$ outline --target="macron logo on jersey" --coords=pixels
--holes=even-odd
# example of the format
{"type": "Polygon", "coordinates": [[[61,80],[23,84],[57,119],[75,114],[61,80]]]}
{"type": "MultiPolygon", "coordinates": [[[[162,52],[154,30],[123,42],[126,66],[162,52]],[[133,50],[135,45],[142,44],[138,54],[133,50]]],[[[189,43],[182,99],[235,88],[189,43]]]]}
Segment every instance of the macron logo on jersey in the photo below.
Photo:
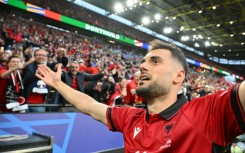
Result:
{"type": "Polygon", "coordinates": [[[135,126],[133,139],[135,138],[142,129],[139,127],[136,128],[135,126]]]}

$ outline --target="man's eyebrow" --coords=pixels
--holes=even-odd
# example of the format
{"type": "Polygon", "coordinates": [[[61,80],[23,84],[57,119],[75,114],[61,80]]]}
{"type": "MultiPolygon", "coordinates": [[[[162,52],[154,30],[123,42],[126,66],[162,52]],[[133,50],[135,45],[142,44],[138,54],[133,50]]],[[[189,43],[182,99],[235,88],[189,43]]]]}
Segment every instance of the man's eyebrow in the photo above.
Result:
{"type": "Polygon", "coordinates": [[[145,59],[142,59],[141,62],[141,64],[145,62],[145,59]]]}
{"type": "MultiPolygon", "coordinates": [[[[150,60],[165,60],[159,56],[152,56],[148,58],[150,58],[150,60]]],[[[141,64],[145,62],[147,60],[143,59],[142,58],[141,64]]]]}
{"type": "Polygon", "coordinates": [[[161,57],[157,56],[152,56],[151,55],[150,60],[159,60],[159,59],[163,60],[161,57]]]}

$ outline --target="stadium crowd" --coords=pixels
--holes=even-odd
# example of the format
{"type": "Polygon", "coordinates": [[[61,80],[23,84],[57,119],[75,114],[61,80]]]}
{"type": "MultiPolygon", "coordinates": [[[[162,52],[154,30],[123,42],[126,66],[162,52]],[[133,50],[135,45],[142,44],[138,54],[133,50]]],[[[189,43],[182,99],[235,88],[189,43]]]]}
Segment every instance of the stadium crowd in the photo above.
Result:
{"type": "MultiPolygon", "coordinates": [[[[133,105],[139,107],[144,107],[144,100],[136,94],[135,90],[137,86],[137,82],[139,77],[139,71],[138,66],[140,61],[146,52],[145,50],[117,44],[113,44],[103,40],[82,35],[49,27],[41,23],[23,18],[13,13],[5,12],[0,14],[1,22],[0,26],[1,30],[0,44],[1,42],[1,53],[0,74],[1,88],[0,92],[1,100],[1,112],[31,112],[64,111],[77,111],[74,107],[70,107],[68,103],[55,91],[46,86],[44,82],[40,81],[35,75],[38,64],[46,63],[54,71],[58,63],[62,64],[64,72],[62,76],[62,80],[75,89],[91,96],[100,102],[110,105],[133,105]],[[13,104],[22,101],[20,106],[13,104]]],[[[179,92],[185,94],[189,100],[220,90],[225,89],[230,86],[223,77],[208,70],[193,67],[183,86],[179,92]]]]}
{"type": "MultiPolygon", "coordinates": [[[[41,7],[61,14],[66,16],[71,17],[80,21],[83,21],[87,23],[95,26],[100,27],[109,31],[129,37],[142,42],[149,42],[156,38],[151,35],[145,33],[135,29],[130,26],[117,22],[109,18],[102,15],[96,13],[87,9],[85,9],[71,2],[63,0],[58,1],[54,1],[34,0],[24,0],[25,3],[30,3],[41,7]],[[64,6],[68,7],[73,9],[63,9],[63,5],[64,6]]],[[[186,55],[187,56],[199,61],[215,67],[220,67],[220,65],[219,65],[214,62],[210,62],[195,54],[193,54],[184,51],[186,55]]],[[[222,66],[222,70],[228,71],[230,70],[222,66]]]]}
{"type": "Polygon", "coordinates": [[[71,17],[80,21],[83,21],[87,23],[92,25],[97,26],[115,33],[123,35],[133,39],[145,42],[148,42],[154,39],[154,37],[148,34],[146,38],[146,33],[141,32],[131,27],[124,24],[122,24],[102,15],[96,13],[87,9],[85,9],[73,3],[64,0],[58,1],[46,1],[40,0],[42,1],[32,0],[24,0],[24,2],[33,4],[41,7],[61,14],[67,16],[71,17]],[[63,9],[64,6],[68,7],[73,9],[63,9]]]}

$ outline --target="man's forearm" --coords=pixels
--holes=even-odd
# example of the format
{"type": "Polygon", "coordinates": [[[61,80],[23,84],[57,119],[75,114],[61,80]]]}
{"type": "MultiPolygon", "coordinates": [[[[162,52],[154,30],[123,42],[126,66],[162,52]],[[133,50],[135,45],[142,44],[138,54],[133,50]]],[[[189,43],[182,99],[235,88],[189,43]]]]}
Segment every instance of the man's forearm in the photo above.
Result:
{"type": "Polygon", "coordinates": [[[8,77],[12,72],[16,70],[15,68],[12,68],[4,72],[0,75],[0,78],[7,79],[5,78],[9,78],[8,77]]]}
{"type": "Polygon", "coordinates": [[[107,125],[106,116],[106,111],[108,106],[98,102],[89,96],[85,94],[75,90],[70,87],[61,81],[59,81],[56,85],[55,87],[58,92],[71,104],[73,105],[83,113],[87,114],[91,116],[95,119],[98,120],[106,125],[107,125]]]}
{"type": "Polygon", "coordinates": [[[68,102],[76,107],[82,112],[86,114],[88,114],[87,107],[90,103],[97,102],[94,99],[88,96],[87,95],[73,89],[71,87],[60,81],[55,88],[68,102]],[[79,106],[80,105],[82,106],[79,106]]]}
{"type": "Polygon", "coordinates": [[[241,102],[244,112],[245,112],[245,81],[243,81],[240,86],[239,89],[238,94],[239,92],[239,98],[241,102]]]}
{"type": "Polygon", "coordinates": [[[40,65],[38,68],[38,73],[36,73],[36,76],[41,79],[45,82],[50,86],[55,88],[67,101],[73,105],[83,113],[87,114],[91,116],[95,119],[98,120],[106,125],[107,125],[107,121],[106,114],[108,106],[97,102],[92,98],[85,94],[75,90],[61,81],[61,65],[62,64],[58,65],[57,71],[56,73],[51,70],[51,69],[44,65],[40,65]]]}

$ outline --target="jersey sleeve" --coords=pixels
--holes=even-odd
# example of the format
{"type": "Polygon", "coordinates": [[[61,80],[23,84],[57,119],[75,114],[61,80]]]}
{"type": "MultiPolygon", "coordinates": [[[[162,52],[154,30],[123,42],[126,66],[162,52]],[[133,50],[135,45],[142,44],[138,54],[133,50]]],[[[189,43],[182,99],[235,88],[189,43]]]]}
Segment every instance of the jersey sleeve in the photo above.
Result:
{"type": "Polygon", "coordinates": [[[109,130],[113,131],[117,131],[122,132],[129,128],[131,128],[132,124],[136,123],[134,121],[138,119],[140,114],[141,115],[142,115],[142,111],[144,111],[140,108],[131,107],[127,106],[123,106],[125,107],[108,107],[106,117],[107,117],[107,121],[109,130]]]}
{"type": "Polygon", "coordinates": [[[237,136],[245,132],[245,114],[242,108],[241,103],[239,99],[238,93],[239,83],[228,90],[223,90],[216,93],[212,95],[205,96],[201,98],[196,99],[193,101],[191,101],[189,106],[191,111],[187,112],[186,114],[194,126],[198,127],[197,131],[198,130],[206,136],[207,136],[209,140],[217,144],[225,145],[232,140],[237,136]],[[188,113],[192,111],[192,114],[188,113]]]}
{"type": "Polygon", "coordinates": [[[234,87],[231,92],[230,99],[232,101],[230,101],[232,108],[233,112],[235,116],[239,126],[244,133],[245,131],[245,113],[242,106],[241,102],[239,98],[238,89],[239,89],[239,85],[238,85],[234,87]]]}
{"type": "Polygon", "coordinates": [[[228,90],[218,93],[220,94],[215,95],[214,102],[214,105],[217,110],[218,111],[214,111],[218,117],[219,113],[220,115],[224,114],[224,121],[226,130],[225,132],[229,133],[228,131],[236,130],[232,132],[242,134],[240,133],[245,132],[245,114],[242,107],[239,97],[238,93],[239,85],[241,84],[236,84],[238,85],[234,86],[228,90]],[[215,105],[215,102],[216,103],[218,104],[215,105]]]}

